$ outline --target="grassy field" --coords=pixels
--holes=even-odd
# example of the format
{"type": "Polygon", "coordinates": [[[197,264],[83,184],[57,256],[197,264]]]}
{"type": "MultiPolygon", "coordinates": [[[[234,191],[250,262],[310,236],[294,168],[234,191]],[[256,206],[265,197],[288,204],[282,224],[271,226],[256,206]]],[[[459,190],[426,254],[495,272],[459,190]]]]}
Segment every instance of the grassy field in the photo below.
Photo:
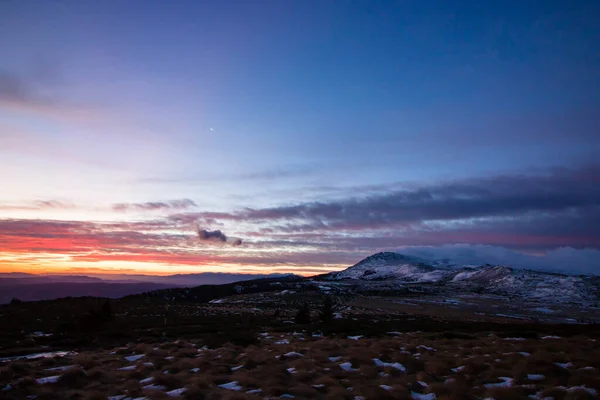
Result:
{"type": "Polygon", "coordinates": [[[0,398],[13,399],[198,399],[292,398],[314,399],[526,399],[530,398],[593,399],[600,393],[600,327],[596,325],[538,323],[533,320],[516,320],[457,311],[456,304],[437,303],[422,313],[411,313],[410,305],[390,306],[393,299],[334,298],[335,318],[323,321],[319,314],[325,295],[302,293],[276,297],[239,296],[222,303],[169,302],[139,297],[114,301],[107,307],[103,299],[67,299],[0,307],[0,356],[5,358],[41,352],[72,351],[61,357],[30,359],[4,359],[0,367],[0,398]],[[309,303],[311,321],[295,322],[298,307],[309,303]],[[110,318],[102,317],[102,308],[110,308],[110,318]]]}

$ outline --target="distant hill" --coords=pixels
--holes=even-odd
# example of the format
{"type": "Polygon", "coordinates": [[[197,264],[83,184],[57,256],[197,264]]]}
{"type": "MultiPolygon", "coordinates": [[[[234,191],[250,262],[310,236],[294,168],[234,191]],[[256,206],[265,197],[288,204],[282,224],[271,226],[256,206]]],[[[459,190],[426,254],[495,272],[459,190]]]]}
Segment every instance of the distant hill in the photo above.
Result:
{"type": "Polygon", "coordinates": [[[574,276],[511,268],[499,265],[461,266],[451,266],[446,262],[429,262],[416,257],[408,256],[392,252],[381,252],[373,255],[342,271],[321,276],[320,280],[339,282],[350,282],[356,285],[374,283],[383,283],[390,287],[404,287],[412,285],[433,286],[460,292],[472,292],[540,299],[551,301],[597,301],[600,295],[600,278],[593,276],[574,276]]]}
{"type": "Polygon", "coordinates": [[[151,283],[108,283],[104,282],[94,283],[52,282],[40,283],[22,283],[6,282],[13,280],[4,279],[0,281],[0,304],[5,304],[10,302],[14,298],[24,301],[30,301],[47,300],[65,297],[77,297],[88,296],[97,297],[120,298],[128,295],[171,287],[171,285],[151,283]]]}
{"type": "Polygon", "coordinates": [[[55,298],[89,296],[115,298],[169,288],[194,287],[205,285],[222,285],[237,282],[263,278],[284,279],[292,274],[273,274],[265,275],[217,273],[181,274],[166,276],[138,275],[96,275],[92,276],[76,275],[54,275],[50,274],[40,275],[24,273],[0,273],[0,305],[10,302],[13,297],[23,301],[51,300],[55,298]]]}

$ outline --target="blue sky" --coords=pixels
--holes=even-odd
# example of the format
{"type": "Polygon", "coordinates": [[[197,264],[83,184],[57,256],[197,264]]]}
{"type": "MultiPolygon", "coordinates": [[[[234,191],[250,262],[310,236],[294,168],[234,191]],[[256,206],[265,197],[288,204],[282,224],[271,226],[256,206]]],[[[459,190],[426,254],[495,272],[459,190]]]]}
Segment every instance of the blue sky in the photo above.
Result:
{"type": "Polygon", "coordinates": [[[600,5],[592,1],[446,1],[378,1],[374,2],[258,1],[127,1],[10,1],[0,3],[0,170],[5,188],[0,195],[0,217],[7,243],[19,235],[14,223],[75,221],[100,234],[138,233],[137,251],[152,251],[152,235],[172,236],[161,251],[186,256],[185,260],[156,258],[131,261],[132,248],[117,249],[97,240],[81,249],[72,243],[82,227],[64,233],[65,247],[32,247],[24,243],[3,249],[7,269],[31,268],[37,256],[60,260],[62,267],[188,271],[197,265],[210,270],[225,268],[318,270],[339,268],[371,252],[417,246],[497,246],[540,255],[564,247],[595,252],[600,246],[599,218],[598,167],[600,124],[600,5]],[[227,236],[243,238],[244,245],[233,248],[214,241],[193,241],[197,225],[208,231],[222,230],[227,236]],[[142,221],[162,221],[161,230],[135,230],[130,224],[142,221]],[[166,204],[115,211],[114,204],[166,204]],[[190,199],[194,205],[180,208],[170,206],[178,199],[190,199]],[[456,211],[441,216],[430,204],[456,211]],[[174,215],[187,214],[182,223],[172,224],[174,215]],[[101,255],[91,262],[90,253],[101,255]]]}

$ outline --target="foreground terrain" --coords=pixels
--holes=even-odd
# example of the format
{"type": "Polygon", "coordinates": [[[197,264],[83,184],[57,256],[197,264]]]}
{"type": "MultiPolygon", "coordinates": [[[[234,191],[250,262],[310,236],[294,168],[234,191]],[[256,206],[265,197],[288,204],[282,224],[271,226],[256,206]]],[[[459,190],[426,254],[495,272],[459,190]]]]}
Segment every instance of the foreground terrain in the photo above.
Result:
{"type": "Polygon", "coordinates": [[[13,301],[0,309],[0,398],[41,400],[242,399],[277,398],[366,400],[370,399],[597,399],[600,392],[600,329],[599,286],[598,277],[577,277],[520,270],[500,266],[450,267],[392,253],[378,253],[339,273],[309,278],[286,276],[225,284],[158,290],[113,300],[86,297],[34,302],[13,301]]]}
{"type": "Polygon", "coordinates": [[[0,308],[2,332],[0,347],[0,398],[13,399],[223,399],[295,398],[358,399],[594,399],[600,392],[600,327],[596,324],[565,324],[541,323],[532,318],[518,319],[498,313],[490,299],[462,301],[476,305],[462,307],[455,301],[444,302],[435,296],[359,296],[325,294],[320,290],[297,291],[280,288],[276,291],[239,294],[206,301],[173,301],[160,296],[135,296],[106,303],[103,299],[85,298],[14,304],[0,308]],[[322,309],[328,298],[334,302],[331,319],[323,317],[322,309]],[[310,320],[298,320],[298,308],[308,305],[310,320]]]}

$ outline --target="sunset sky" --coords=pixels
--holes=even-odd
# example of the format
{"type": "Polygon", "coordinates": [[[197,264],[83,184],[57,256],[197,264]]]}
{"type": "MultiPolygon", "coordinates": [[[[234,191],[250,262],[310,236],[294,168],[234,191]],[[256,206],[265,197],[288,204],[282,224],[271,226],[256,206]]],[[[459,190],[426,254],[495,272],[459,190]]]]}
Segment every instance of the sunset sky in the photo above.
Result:
{"type": "Polygon", "coordinates": [[[52,1],[0,0],[0,272],[108,272],[158,274],[206,272],[293,272],[305,275],[340,269],[381,250],[562,271],[600,273],[600,1],[182,1],[52,1]]]}

